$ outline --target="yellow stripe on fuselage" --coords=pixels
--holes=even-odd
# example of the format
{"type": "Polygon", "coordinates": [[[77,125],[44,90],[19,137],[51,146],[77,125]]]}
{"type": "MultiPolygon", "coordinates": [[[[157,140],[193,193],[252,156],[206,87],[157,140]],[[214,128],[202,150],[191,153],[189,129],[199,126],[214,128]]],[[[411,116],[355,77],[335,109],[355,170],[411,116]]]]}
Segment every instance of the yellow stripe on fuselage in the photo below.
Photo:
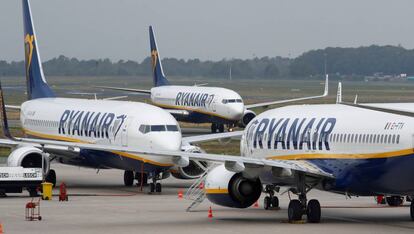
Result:
{"type": "MultiPolygon", "coordinates": [[[[41,133],[36,132],[23,128],[23,132],[29,135],[41,138],[48,139],[64,141],[71,142],[81,143],[94,144],[91,142],[85,141],[74,138],[59,136],[41,133]]],[[[123,152],[115,151],[108,151],[123,157],[131,158],[132,159],[141,161],[144,163],[152,164],[153,165],[165,167],[169,167],[173,166],[173,164],[169,164],[161,163],[147,159],[137,155],[123,152]]]]}
{"type": "Polygon", "coordinates": [[[356,154],[322,154],[324,153],[316,154],[302,154],[288,155],[274,156],[266,157],[266,159],[283,160],[295,160],[318,159],[368,159],[387,158],[404,156],[409,155],[414,153],[414,149],[406,149],[402,150],[378,153],[356,154]]]}
{"type": "Polygon", "coordinates": [[[228,189],[225,189],[217,188],[215,189],[205,189],[205,193],[208,194],[226,194],[230,193],[228,191],[228,189]]]}
{"type": "Polygon", "coordinates": [[[163,104],[161,104],[153,102],[153,104],[162,108],[175,109],[180,110],[184,110],[196,112],[207,115],[215,116],[217,117],[231,121],[239,121],[237,120],[228,118],[218,114],[211,112],[201,110],[197,109],[195,109],[188,107],[178,106],[174,106],[163,104]]]}

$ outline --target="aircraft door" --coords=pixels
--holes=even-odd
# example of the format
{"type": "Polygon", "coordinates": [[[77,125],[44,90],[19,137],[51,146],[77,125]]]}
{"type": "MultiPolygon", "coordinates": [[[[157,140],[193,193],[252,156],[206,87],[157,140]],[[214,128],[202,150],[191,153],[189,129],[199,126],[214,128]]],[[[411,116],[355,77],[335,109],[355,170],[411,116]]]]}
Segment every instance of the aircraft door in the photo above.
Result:
{"type": "Polygon", "coordinates": [[[210,105],[213,112],[216,112],[216,101],[217,97],[216,99],[215,95],[211,95],[211,105],[210,105]]]}
{"type": "Polygon", "coordinates": [[[128,145],[128,129],[130,124],[131,126],[132,122],[132,118],[127,118],[126,122],[125,123],[122,127],[121,132],[122,130],[121,135],[121,144],[123,147],[127,147],[128,145]]]}

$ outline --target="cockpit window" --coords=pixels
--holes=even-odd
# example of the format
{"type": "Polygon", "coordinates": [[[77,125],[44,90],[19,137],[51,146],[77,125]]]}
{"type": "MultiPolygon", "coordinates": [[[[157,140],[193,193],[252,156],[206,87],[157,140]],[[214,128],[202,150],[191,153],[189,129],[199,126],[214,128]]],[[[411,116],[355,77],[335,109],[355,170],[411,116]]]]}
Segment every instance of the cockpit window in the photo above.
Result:
{"type": "Polygon", "coordinates": [[[232,103],[242,103],[242,100],[240,99],[223,99],[222,102],[223,104],[232,103]]]}
{"type": "Polygon", "coordinates": [[[139,130],[141,133],[145,134],[149,132],[162,132],[166,131],[171,132],[178,132],[179,130],[179,129],[177,125],[140,125],[139,130]]]}
{"type": "Polygon", "coordinates": [[[173,131],[174,132],[178,131],[178,126],[176,125],[166,125],[167,129],[167,131],[173,131]]]}
{"type": "Polygon", "coordinates": [[[158,131],[166,131],[166,129],[165,125],[151,125],[151,132],[158,131]]]}

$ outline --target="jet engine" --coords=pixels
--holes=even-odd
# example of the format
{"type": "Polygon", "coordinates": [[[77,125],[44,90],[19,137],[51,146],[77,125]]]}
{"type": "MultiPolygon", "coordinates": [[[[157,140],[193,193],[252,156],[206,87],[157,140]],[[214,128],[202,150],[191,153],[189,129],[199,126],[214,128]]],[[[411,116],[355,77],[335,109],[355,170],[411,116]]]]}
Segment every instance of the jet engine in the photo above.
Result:
{"type": "Polygon", "coordinates": [[[229,171],[225,169],[224,165],[220,165],[212,170],[207,176],[205,184],[206,197],[212,202],[219,205],[228,207],[241,208],[246,208],[254,204],[259,198],[261,194],[262,190],[262,185],[259,178],[255,179],[249,179],[244,177],[242,173],[237,173],[229,171]]]}
{"type": "Polygon", "coordinates": [[[24,146],[16,148],[12,151],[8,158],[7,166],[16,167],[20,166],[26,168],[42,168],[42,157],[44,161],[44,163],[43,161],[44,173],[47,174],[48,172],[50,167],[49,160],[48,160],[46,155],[44,155],[40,149],[34,147],[28,146],[24,146]]]}
{"type": "MultiPolygon", "coordinates": [[[[183,167],[175,166],[171,169],[171,173],[175,178],[182,179],[196,179],[200,177],[210,165],[208,162],[204,161],[200,161],[190,160],[188,166],[183,167]]],[[[182,147],[182,151],[193,153],[204,153],[206,152],[199,147],[191,145],[187,145],[182,147]]]]}
{"type": "Polygon", "coordinates": [[[256,117],[256,113],[250,110],[245,110],[245,112],[244,112],[240,122],[240,127],[246,127],[250,121],[256,117]]]}

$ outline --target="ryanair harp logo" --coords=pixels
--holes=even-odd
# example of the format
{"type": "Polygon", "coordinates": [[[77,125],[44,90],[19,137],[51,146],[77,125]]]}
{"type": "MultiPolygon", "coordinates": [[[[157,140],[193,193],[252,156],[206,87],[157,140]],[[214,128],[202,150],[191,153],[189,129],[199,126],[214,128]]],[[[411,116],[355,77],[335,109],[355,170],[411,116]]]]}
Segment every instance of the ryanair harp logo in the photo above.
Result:
{"type": "Polygon", "coordinates": [[[31,64],[34,47],[34,35],[27,34],[25,38],[25,48],[26,66],[26,72],[28,75],[31,64]]]}
{"type": "Polygon", "coordinates": [[[152,69],[154,73],[156,68],[158,58],[158,54],[157,50],[152,50],[151,53],[151,55],[152,69]]]}

